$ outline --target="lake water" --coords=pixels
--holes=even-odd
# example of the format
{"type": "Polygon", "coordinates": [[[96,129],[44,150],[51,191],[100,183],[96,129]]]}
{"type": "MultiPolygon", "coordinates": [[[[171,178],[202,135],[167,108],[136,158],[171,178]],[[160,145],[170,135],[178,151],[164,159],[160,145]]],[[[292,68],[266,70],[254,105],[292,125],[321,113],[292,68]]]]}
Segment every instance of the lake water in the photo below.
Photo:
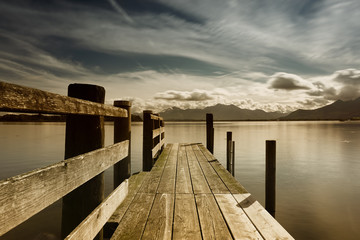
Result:
{"type": "MultiPolygon", "coordinates": [[[[260,203],[264,205],[265,165],[265,140],[277,140],[277,206],[276,219],[297,239],[360,239],[360,164],[360,122],[322,122],[218,122],[214,123],[215,133],[215,141],[214,154],[225,167],[226,131],[233,131],[233,139],[236,143],[236,177],[249,192],[253,194],[260,203]]],[[[0,123],[0,179],[2,179],[54,163],[62,160],[64,155],[65,123],[28,123],[24,124],[0,123]]],[[[59,201],[0,238],[1,239],[57,239],[60,233],[61,202],[59,201]]],[[[200,142],[205,143],[205,124],[200,122],[192,123],[168,123],[166,125],[166,142],[200,142]]],[[[132,172],[141,171],[142,141],[142,123],[133,123],[132,128],[132,172]]],[[[112,124],[106,124],[105,131],[106,136],[105,141],[106,146],[112,144],[113,128],[112,124]]],[[[112,170],[108,169],[105,174],[107,195],[111,190],[112,170]]]]}

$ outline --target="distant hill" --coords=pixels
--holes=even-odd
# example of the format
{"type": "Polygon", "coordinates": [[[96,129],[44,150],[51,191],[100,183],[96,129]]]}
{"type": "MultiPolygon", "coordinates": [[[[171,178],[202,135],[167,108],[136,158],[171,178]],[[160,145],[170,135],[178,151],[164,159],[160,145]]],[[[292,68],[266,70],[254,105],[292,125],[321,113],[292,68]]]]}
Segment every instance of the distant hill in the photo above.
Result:
{"type": "Polygon", "coordinates": [[[242,109],[234,105],[227,105],[217,104],[217,105],[209,107],[202,109],[186,109],[184,110],[176,107],[168,109],[160,113],[164,120],[206,120],[206,113],[213,113],[214,117],[214,120],[273,120],[278,118],[284,116],[284,114],[279,112],[266,112],[262,110],[254,110],[242,109]]]}
{"type": "Polygon", "coordinates": [[[337,120],[360,119],[360,98],[355,99],[357,100],[345,101],[339,100],[329,105],[313,110],[297,110],[284,117],[281,118],[281,120],[337,120]]]}

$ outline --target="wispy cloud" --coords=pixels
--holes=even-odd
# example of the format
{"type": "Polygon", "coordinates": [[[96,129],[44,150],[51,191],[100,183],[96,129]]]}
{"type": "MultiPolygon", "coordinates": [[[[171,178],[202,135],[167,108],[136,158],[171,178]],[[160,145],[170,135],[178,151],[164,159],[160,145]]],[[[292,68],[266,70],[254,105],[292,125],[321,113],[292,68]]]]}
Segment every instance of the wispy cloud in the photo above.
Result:
{"type": "Polygon", "coordinates": [[[135,99],[144,106],[139,99],[150,102],[157,101],[159,107],[168,107],[169,103],[183,107],[200,107],[218,103],[232,104],[252,109],[256,107],[268,110],[288,111],[293,109],[317,107],[338,99],[352,99],[359,96],[359,80],[360,50],[359,43],[360,33],[359,16],[360,2],[353,0],[342,1],[338,0],[253,1],[179,0],[127,1],[78,2],[69,0],[60,2],[50,0],[48,4],[32,3],[15,4],[9,1],[0,3],[0,80],[7,81],[64,93],[67,84],[71,82],[85,82],[103,85],[108,89],[108,100],[120,96],[135,99]]]}

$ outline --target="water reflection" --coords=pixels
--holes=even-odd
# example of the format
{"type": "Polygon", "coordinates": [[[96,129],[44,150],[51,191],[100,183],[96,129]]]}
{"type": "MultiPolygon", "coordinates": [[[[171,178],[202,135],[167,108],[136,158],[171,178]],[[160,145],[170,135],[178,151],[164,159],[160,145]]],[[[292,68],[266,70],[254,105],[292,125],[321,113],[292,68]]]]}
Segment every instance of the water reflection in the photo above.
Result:
{"type": "MultiPolygon", "coordinates": [[[[225,165],[226,131],[233,131],[233,139],[236,143],[236,177],[260,203],[264,205],[265,140],[272,139],[277,140],[277,220],[297,239],[360,239],[360,230],[357,226],[360,221],[360,183],[359,179],[360,169],[359,151],[360,141],[360,122],[215,122],[215,144],[214,153],[221,163],[225,165]]],[[[4,178],[54,163],[63,159],[64,151],[64,137],[65,129],[64,124],[58,123],[24,124],[0,124],[0,141],[1,163],[0,178],[4,178]]],[[[3,237],[3,239],[30,239],[31,232],[34,236],[42,231],[52,234],[58,234],[59,210],[58,203],[38,215],[32,220],[3,237]]],[[[180,123],[168,122],[166,126],[166,142],[205,142],[205,124],[197,122],[180,123]]],[[[134,123],[132,127],[132,172],[140,171],[142,167],[142,123],[134,123]]],[[[113,140],[113,126],[108,124],[105,128],[105,145],[111,145],[113,140]]],[[[105,174],[107,194],[112,189],[112,170],[108,169],[105,174]]]]}

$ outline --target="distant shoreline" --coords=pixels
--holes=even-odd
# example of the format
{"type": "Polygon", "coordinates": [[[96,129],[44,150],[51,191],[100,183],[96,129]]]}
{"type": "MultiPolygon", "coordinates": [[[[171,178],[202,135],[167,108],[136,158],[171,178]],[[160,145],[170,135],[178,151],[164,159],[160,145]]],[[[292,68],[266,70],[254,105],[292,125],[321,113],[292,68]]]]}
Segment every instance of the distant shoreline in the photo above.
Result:
{"type": "MultiPolygon", "coordinates": [[[[26,114],[7,114],[0,117],[0,122],[66,122],[66,116],[62,115],[46,115],[38,114],[34,115],[26,114]]],[[[295,121],[339,121],[343,122],[348,121],[359,121],[360,118],[354,118],[352,119],[250,119],[228,120],[219,120],[215,119],[214,122],[274,122],[295,121]]],[[[164,120],[167,122],[204,122],[207,120],[193,120],[164,120]]],[[[142,122],[141,116],[136,115],[132,115],[132,122],[142,122]]],[[[104,121],[112,121],[115,119],[107,117],[104,121]]]]}

